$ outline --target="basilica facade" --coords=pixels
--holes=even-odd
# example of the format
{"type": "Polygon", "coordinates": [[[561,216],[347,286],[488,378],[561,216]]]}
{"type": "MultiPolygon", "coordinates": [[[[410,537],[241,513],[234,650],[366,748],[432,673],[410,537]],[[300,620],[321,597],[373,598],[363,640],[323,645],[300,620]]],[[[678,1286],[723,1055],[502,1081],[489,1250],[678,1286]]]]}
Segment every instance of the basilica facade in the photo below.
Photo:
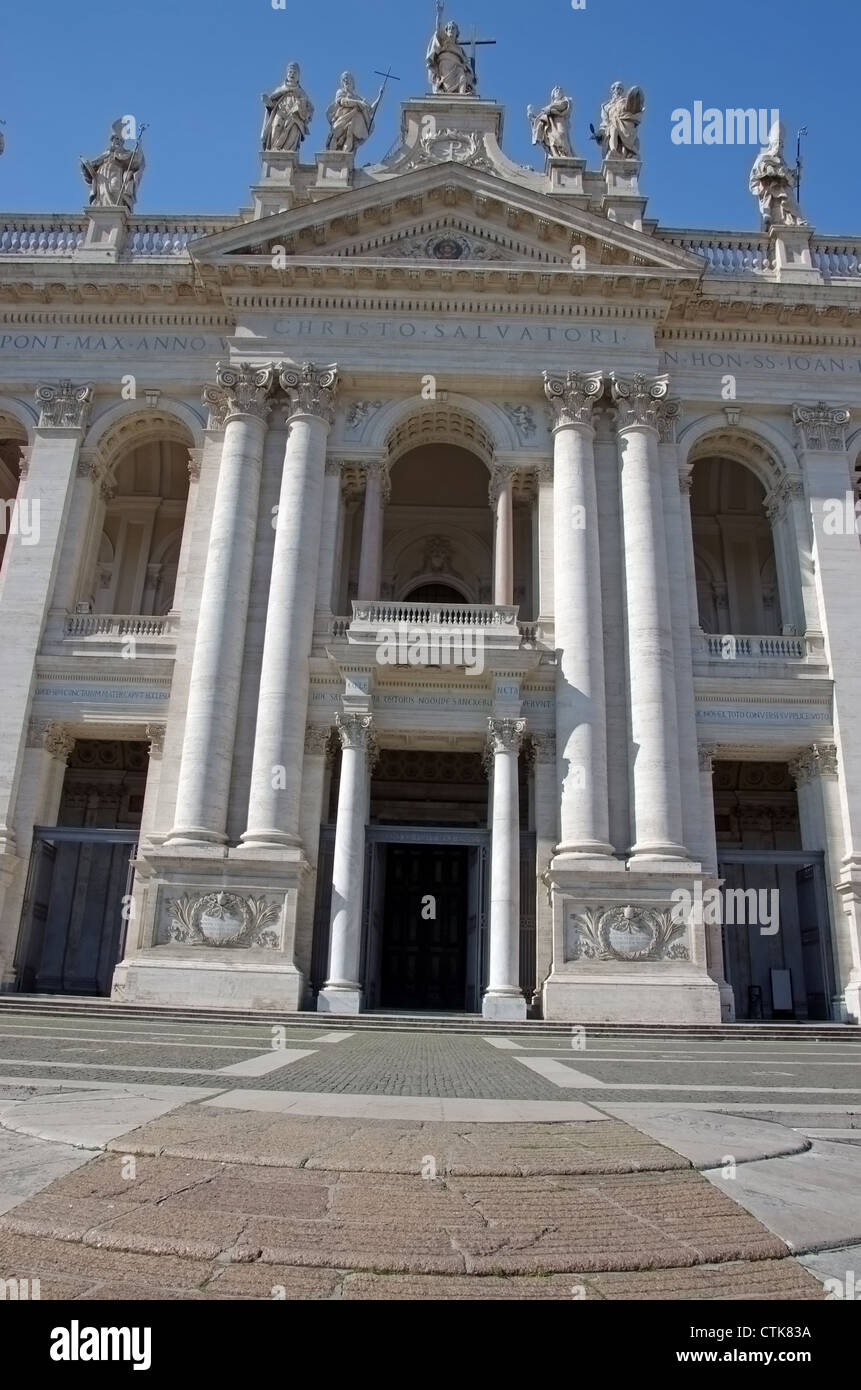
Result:
{"type": "Polygon", "coordinates": [[[440,27],[427,54],[431,92],[402,104],[399,141],[381,164],[363,166],[356,153],[387,107],[363,99],[346,73],[330,110],[327,149],[303,155],[313,108],[295,64],[267,101],[260,178],[236,216],[148,218],[133,211],[144,161],[120,136],[87,168],[92,202],[82,214],[0,219],[0,474],[5,502],[0,604],[3,721],[0,733],[0,983],[10,991],[109,995],[123,1002],[270,1011],[475,1013],[490,1019],[691,1023],[756,1018],[861,1020],[861,676],[857,631],[861,558],[855,507],[861,439],[861,246],[819,236],[790,200],[779,139],[753,178],[767,230],[744,233],[666,228],[647,217],[639,148],[643,93],[615,86],[603,111],[595,169],[575,153],[566,94],[529,113],[540,158],[526,168],[503,153],[503,108],[481,96],[455,26],[440,27]]]}

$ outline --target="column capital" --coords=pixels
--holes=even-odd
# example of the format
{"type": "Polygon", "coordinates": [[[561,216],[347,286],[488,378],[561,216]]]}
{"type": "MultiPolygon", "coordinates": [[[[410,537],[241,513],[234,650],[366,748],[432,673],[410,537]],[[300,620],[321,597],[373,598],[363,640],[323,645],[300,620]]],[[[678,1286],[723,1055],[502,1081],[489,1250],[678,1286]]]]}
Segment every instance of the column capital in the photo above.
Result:
{"type": "Polygon", "coordinates": [[[797,447],[803,451],[818,452],[827,451],[844,453],[846,446],[846,430],[851,418],[851,411],[844,407],[837,407],[820,401],[814,406],[793,404],[792,420],[796,429],[797,447]]]}
{"type": "Polygon", "coordinates": [[[383,459],[365,461],[361,466],[365,477],[366,486],[371,479],[375,479],[379,484],[383,503],[387,506],[391,497],[391,479],[390,472],[391,466],[390,461],[383,459]]]}
{"type": "Polygon", "coordinates": [[[536,763],[556,764],[556,739],[553,733],[531,733],[531,744],[534,754],[534,759],[536,763]]]}
{"type": "Polygon", "coordinates": [[[679,469],[679,485],[681,493],[689,497],[692,491],[693,477],[693,465],[688,463],[679,469]]]}
{"type": "Polygon", "coordinates": [[[825,777],[834,779],[838,776],[837,753],[835,744],[825,742],[812,745],[796,758],[789,762],[789,772],[797,787],[801,787],[815,778],[825,777]]]}
{"type": "Polygon", "coordinates": [[[804,499],[804,483],[802,475],[783,472],[775,483],[764,502],[765,510],[769,520],[773,522],[781,520],[795,499],[804,499]]]}
{"type": "Polygon", "coordinates": [[[163,757],[166,726],[165,724],[148,724],[146,728],[146,738],[149,743],[149,747],[150,759],[159,760],[163,757]]]}
{"type": "Polygon", "coordinates": [[[219,363],[216,368],[216,381],[214,385],[207,385],[202,394],[203,404],[209,407],[210,414],[207,428],[214,431],[223,429],[230,417],[245,416],[266,420],[270,409],[269,399],[274,382],[275,371],[273,365],[257,368],[245,363],[235,367],[219,363]]]}
{"type": "Polygon", "coordinates": [[[286,413],[287,420],[302,415],[311,415],[331,425],[334,419],[334,408],[341,377],[336,363],[320,368],[309,362],[304,362],[298,367],[282,365],[279,375],[279,383],[289,402],[289,407],[286,413]]]}
{"type": "Polygon", "coordinates": [[[372,714],[354,712],[345,714],[337,714],[335,723],[342,749],[352,749],[366,752],[372,757],[376,755],[377,747],[377,738],[372,714]]]}
{"type": "Polygon", "coordinates": [[[304,750],[306,756],[330,758],[334,728],[328,724],[324,726],[308,724],[305,731],[304,750]]]}
{"type": "Polygon", "coordinates": [[[43,748],[52,757],[67,763],[74,746],[77,737],[66,724],[52,720],[31,719],[28,730],[27,746],[33,748],[43,748]]]}
{"type": "Polygon", "coordinates": [[[93,386],[89,384],[79,385],[67,380],[54,383],[40,383],[35,390],[35,399],[40,411],[38,429],[77,429],[83,431],[86,427],[93,398],[93,386]]]}
{"type": "Polygon", "coordinates": [[[592,407],[604,391],[604,379],[601,373],[586,375],[573,371],[563,374],[544,371],[543,376],[545,394],[554,413],[553,430],[579,425],[591,426],[592,407]]]}
{"type": "Polygon", "coordinates": [[[674,399],[666,399],[659,406],[657,414],[657,424],[659,435],[659,443],[669,445],[675,445],[677,441],[677,427],[682,411],[681,402],[674,399]]]}
{"type": "Polygon", "coordinates": [[[617,407],[618,415],[617,430],[635,427],[648,427],[660,433],[660,419],[670,389],[666,378],[650,378],[642,373],[636,373],[629,379],[619,378],[612,372],[610,378],[611,395],[617,407]]]}
{"type": "Polygon", "coordinates": [[[701,772],[713,773],[714,769],[714,762],[717,756],[717,748],[714,746],[698,744],[698,752],[699,768],[701,772]]]}
{"type": "Polygon", "coordinates": [[[188,473],[189,483],[194,483],[199,482],[201,474],[203,449],[194,448],[188,450],[188,473]]]}
{"type": "Polygon", "coordinates": [[[526,719],[500,718],[488,718],[488,752],[492,754],[503,753],[513,753],[516,757],[520,751],[523,735],[526,729],[526,719]]]}
{"type": "Polygon", "coordinates": [[[516,470],[513,465],[506,465],[494,464],[491,470],[489,485],[489,500],[491,506],[495,506],[504,492],[513,488],[514,479],[516,470]]]}

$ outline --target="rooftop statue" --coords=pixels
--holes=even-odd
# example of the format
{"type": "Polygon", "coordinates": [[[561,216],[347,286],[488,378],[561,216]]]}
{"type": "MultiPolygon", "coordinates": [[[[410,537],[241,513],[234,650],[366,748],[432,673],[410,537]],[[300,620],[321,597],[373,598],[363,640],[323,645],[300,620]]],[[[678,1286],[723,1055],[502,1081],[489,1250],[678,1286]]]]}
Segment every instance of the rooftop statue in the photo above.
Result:
{"type": "Polygon", "coordinates": [[[573,100],[565,95],[561,87],[555,86],[552,91],[549,103],[536,112],[533,106],[527,107],[527,114],[531,124],[534,145],[540,145],[551,158],[573,158],[573,150],[570,134],[570,123],[573,110],[573,100]]]}
{"type": "Polygon", "coordinates": [[[91,160],[81,159],[81,168],[85,181],[90,187],[89,205],[97,207],[120,207],[131,213],[137,198],[145,162],[139,139],[133,149],[127,148],[122,132],[123,120],[113,122],[108,150],[91,160]]]}
{"type": "Polygon", "coordinates": [[[641,89],[635,86],[626,91],[622,83],[614,82],[608,99],[601,107],[601,123],[597,131],[590,125],[593,138],[601,145],[604,157],[638,159],[640,154],[639,125],[645,110],[645,99],[641,89]]]}
{"type": "Polygon", "coordinates": [[[373,103],[364,100],[356,92],[355,79],[349,71],[341,75],[340,84],[333,102],[328,109],[327,116],[331,129],[327,142],[327,150],[351,153],[367,140],[372,132],[375,118],[384,92],[384,85],[373,103]]]}
{"type": "Polygon", "coordinates": [[[261,137],[263,152],[296,152],[308,135],[315,108],[301,85],[299,65],[294,62],[288,66],[284,81],[272,94],[262,94],[266,112],[261,137]]]}
{"type": "Polygon", "coordinates": [[[802,216],[793,188],[795,174],[786,161],[783,148],[785,137],[785,128],[782,122],[775,121],[771,129],[768,143],[759,153],[751,171],[749,185],[751,193],[758,198],[760,210],[766,230],[775,225],[800,226],[807,225],[802,216]]]}
{"type": "Polygon", "coordinates": [[[460,41],[459,26],[453,22],[442,25],[443,0],[437,0],[436,10],[437,20],[436,28],[430,42],[427,54],[427,68],[433,92],[437,94],[458,95],[474,95],[476,91],[476,76],[473,64],[460,41]]]}

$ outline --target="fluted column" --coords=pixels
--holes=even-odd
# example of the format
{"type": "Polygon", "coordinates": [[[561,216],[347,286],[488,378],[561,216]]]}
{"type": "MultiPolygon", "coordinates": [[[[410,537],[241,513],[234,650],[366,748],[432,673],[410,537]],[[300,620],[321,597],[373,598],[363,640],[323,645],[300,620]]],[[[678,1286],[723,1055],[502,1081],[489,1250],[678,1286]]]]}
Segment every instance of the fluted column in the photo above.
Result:
{"type": "Polygon", "coordinates": [[[494,515],[494,604],[501,606],[512,606],[514,590],[514,562],[513,471],[510,467],[495,466],[492,471],[489,493],[494,515]]]}
{"type": "Polygon", "coordinates": [[[517,719],[489,719],[488,724],[488,747],[493,759],[493,776],[489,961],[488,986],[483,999],[483,1017],[491,1019],[526,1020],[526,1002],[520,986],[519,969],[520,896],[519,892],[520,850],[518,757],[526,721],[517,719]]]}
{"type": "Polygon", "coordinates": [[[327,437],[333,417],[339,375],[335,366],[320,369],[305,363],[301,369],[284,369],[279,381],[290,403],[289,426],[277,520],[262,663],[247,828],[240,841],[245,849],[300,848],[299,821],[304,744],[310,676],[309,661],[312,642],[322,516],[327,437]]]}
{"type": "Polygon", "coordinates": [[[691,507],[691,495],[693,480],[693,466],[687,465],[679,469],[679,480],[682,535],[682,543],[685,561],[686,591],[690,613],[690,624],[692,635],[701,631],[699,616],[699,602],[696,579],[696,570],[691,507]]]}
{"type": "Polygon", "coordinates": [[[365,830],[369,806],[371,761],[376,750],[372,715],[365,713],[338,715],[336,722],[342,748],[334,856],[328,978],[318,997],[318,1012],[352,1015],[361,1011],[363,999],[361,975],[362,917],[364,885],[365,830]]]}
{"type": "Polygon", "coordinates": [[[366,482],[358,587],[358,600],[373,601],[379,600],[381,586],[384,518],[385,508],[392,492],[387,462],[375,459],[365,466],[366,482]]]}
{"type": "Polygon", "coordinates": [[[565,377],[545,373],[545,390],[554,413],[554,565],[555,639],[558,656],[556,696],[556,736],[560,794],[560,841],[556,853],[557,860],[611,859],[609,836],[602,601],[592,406],[603,390],[603,378],[570,372],[565,377]]]}
{"type": "Polygon", "coordinates": [[[633,758],[633,831],[632,861],[646,862],[686,858],[683,845],[671,600],[658,443],[658,414],[669,390],[665,381],[637,374],[629,381],[612,378],[612,393],[618,409],[617,430],[621,461],[621,486],[625,563],[628,660],[633,758]]]}
{"type": "Polygon", "coordinates": [[[224,845],[225,832],[241,679],[265,437],[274,368],[237,367],[218,366],[216,385],[205,389],[204,400],[212,412],[211,428],[223,423],[224,438],[197,623],[173,827],[165,843],[179,845],[224,845]]]}
{"type": "Polygon", "coordinates": [[[553,522],[553,463],[542,463],[537,470],[537,497],[538,603],[538,617],[542,625],[552,623],[555,609],[554,597],[553,522]]]}

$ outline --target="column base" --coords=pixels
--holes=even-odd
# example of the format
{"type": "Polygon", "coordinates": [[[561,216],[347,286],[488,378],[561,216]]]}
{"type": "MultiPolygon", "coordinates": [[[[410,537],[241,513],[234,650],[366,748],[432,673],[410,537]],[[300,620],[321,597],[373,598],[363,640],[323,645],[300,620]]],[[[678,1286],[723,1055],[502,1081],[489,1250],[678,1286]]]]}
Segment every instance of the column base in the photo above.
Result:
{"type": "Polygon", "coordinates": [[[598,962],[570,971],[562,969],[551,974],[542,989],[543,1018],[548,1021],[565,1021],[574,1024],[607,1023],[693,1024],[717,1024],[723,1020],[719,987],[705,972],[669,965],[642,964],[638,966],[598,962]]]}
{"type": "Polygon", "coordinates": [[[241,857],[244,851],[268,852],[302,848],[302,842],[300,837],[275,830],[264,831],[246,831],[240,838],[237,849],[234,853],[241,857]]]}
{"type": "Polygon", "coordinates": [[[599,874],[625,872],[625,861],[616,857],[610,845],[593,849],[572,848],[567,846],[560,846],[555,850],[550,867],[553,872],[567,872],[581,873],[595,872],[599,874]]]}
{"type": "Polygon", "coordinates": [[[358,1015],[363,1011],[364,1003],[361,985],[344,985],[326,985],[319,993],[317,1003],[317,1012],[334,1015],[358,1015]]]}
{"type": "Polygon", "coordinates": [[[495,1021],[516,1022],[526,1022],[527,1010],[526,1001],[523,995],[519,990],[504,991],[493,991],[489,990],[483,995],[482,1006],[482,1018],[495,1021]]]}
{"type": "Polygon", "coordinates": [[[843,998],[843,1006],[845,1013],[845,1021],[856,1025],[861,1024],[861,980],[850,980],[844,991],[843,998]]]}
{"type": "Polygon", "coordinates": [[[115,1002],[169,1006],[196,1007],[252,1012],[259,1011],[293,1013],[301,1010],[305,987],[304,977],[291,963],[271,964],[259,956],[255,959],[238,959],[243,953],[236,951],[208,951],[205,959],[163,947],[121,961],[115,970],[111,997],[115,1002]]]}

